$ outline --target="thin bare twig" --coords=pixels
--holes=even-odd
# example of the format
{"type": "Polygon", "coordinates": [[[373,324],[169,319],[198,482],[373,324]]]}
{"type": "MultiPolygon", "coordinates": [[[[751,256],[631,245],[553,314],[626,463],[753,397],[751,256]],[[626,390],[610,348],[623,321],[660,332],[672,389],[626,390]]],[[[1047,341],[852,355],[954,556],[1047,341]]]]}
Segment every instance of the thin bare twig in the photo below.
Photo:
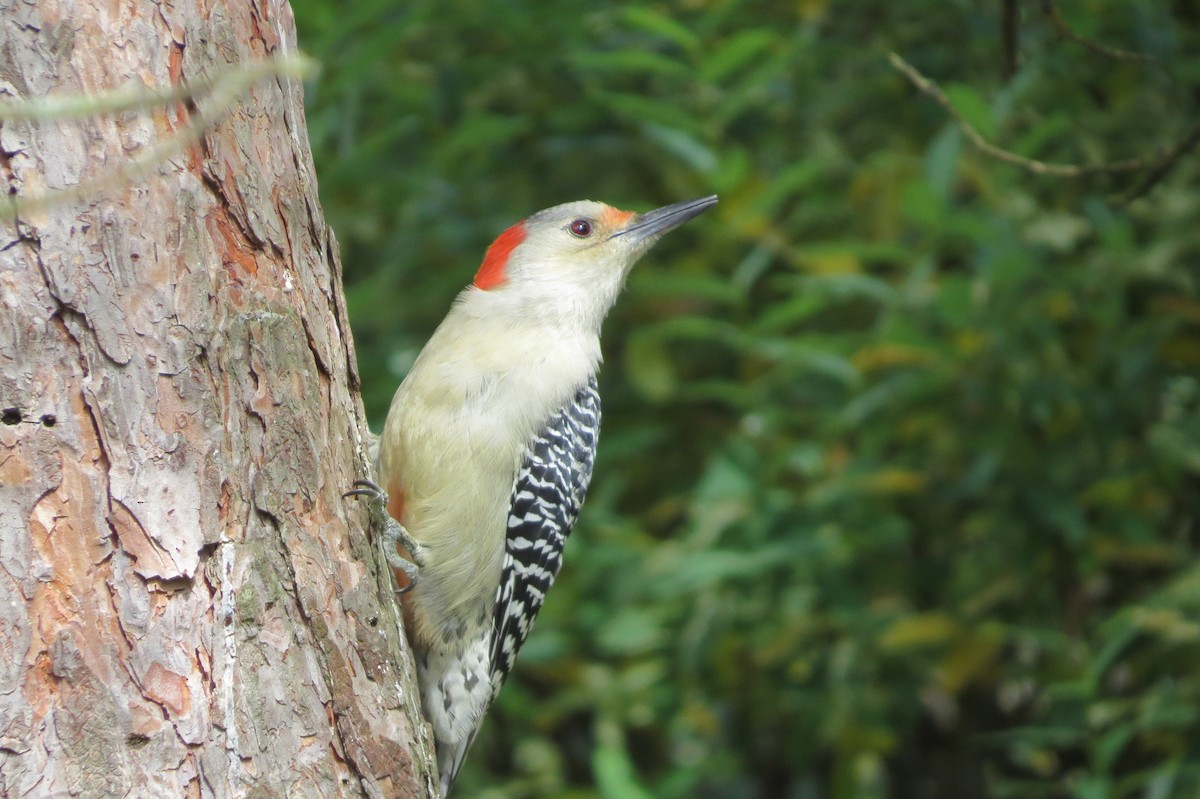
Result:
{"type": "Polygon", "coordinates": [[[932,98],[954,118],[968,140],[981,151],[998,160],[1022,167],[1031,173],[1076,178],[1105,174],[1116,174],[1140,172],[1149,170],[1153,179],[1144,189],[1156,184],[1176,163],[1200,141],[1200,123],[1194,126],[1180,142],[1151,156],[1090,165],[1053,163],[1033,159],[1010,152],[990,142],[962,116],[939,86],[893,51],[888,55],[892,66],[907,78],[918,90],[932,98]]]}
{"type": "Polygon", "coordinates": [[[72,188],[25,196],[13,195],[0,197],[0,218],[16,219],[29,213],[98,194],[117,185],[132,182],[201,140],[207,129],[228,110],[251,85],[264,78],[273,76],[302,78],[314,74],[317,63],[306,55],[279,57],[235,66],[211,78],[187,83],[169,90],[123,88],[94,95],[0,100],[0,120],[37,120],[81,117],[154,107],[161,104],[186,100],[195,100],[188,125],[141,155],[72,188]],[[201,109],[201,100],[208,109],[201,109]]]}
{"type": "Polygon", "coordinates": [[[1041,0],[1042,10],[1050,20],[1061,37],[1077,43],[1103,56],[1122,61],[1141,62],[1150,62],[1156,60],[1151,56],[1108,46],[1076,32],[1062,16],[1053,0],[1041,0]]]}
{"type": "Polygon", "coordinates": [[[1139,183],[1137,187],[1124,198],[1123,202],[1127,204],[1144,196],[1167,175],[1180,159],[1200,144],[1200,123],[1197,123],[1189,132],[1187,136],[1167,152],[1158,164],[1154,166],[1146,177],[1139,183]]]}
{"type": "Polygon", "coordinates": [[[166,90],[156,87],[148,87],[133,81],[119,88],[95,93],[72,95],[51,95],[29,98],[0,98],[0,121],[50,121],[60,119],[85,118],[124,112],[145,110],[206,95],[216,87],[223,75],[219,75],[187,82],[166,90]]]}

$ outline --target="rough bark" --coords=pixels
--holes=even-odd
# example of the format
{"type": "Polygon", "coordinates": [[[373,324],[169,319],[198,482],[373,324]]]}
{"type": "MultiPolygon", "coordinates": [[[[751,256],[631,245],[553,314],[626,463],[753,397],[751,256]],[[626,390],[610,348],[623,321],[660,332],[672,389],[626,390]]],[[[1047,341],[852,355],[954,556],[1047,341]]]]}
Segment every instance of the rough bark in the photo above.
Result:
{"type": "MultiPolygon", "coordinates": [[[[426,796],[435,774],[388,574],[380,569],[363,508],[339,496],[365,466],[364,424],[335,240],[322,219],[302,111],[302,88],[292,80],[262,80],[208,132],[202,143],[143,177],[66,204],[0,221],[0,408],[8,409],[0,426],[0,796],[426,796]]],[[[0,97],[92,93],[128,84],[162,86],[202,78],[233,65],[296,49],[291,11],[281,0],[155,3],[148,0],[0,0],[0,97]]],[[[189,124],[189,106],[182,103],[148,112],[71,121],[5,123],[0,129],[0,181],[19,195],[70,189],[139,154],[189,124]]]]}

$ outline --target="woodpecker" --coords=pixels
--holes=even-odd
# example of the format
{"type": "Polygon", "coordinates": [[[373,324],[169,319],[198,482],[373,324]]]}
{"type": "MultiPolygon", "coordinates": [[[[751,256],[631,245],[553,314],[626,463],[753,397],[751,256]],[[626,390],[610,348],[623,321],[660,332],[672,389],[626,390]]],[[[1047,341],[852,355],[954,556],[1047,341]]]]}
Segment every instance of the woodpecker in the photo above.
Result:
{"type": "Polygon", "coordinates": [[[591,201],[573,202],[543,210],[508,228],[489,247],[473,281],[459,295],[394,395],[379,442],[378,473],[382,486],[358,480],[356,492],[384,502],[391,520],[384,538],[389,561],[402,575],[406,629],[415,655],[423,709],[434,730],[443,797],[450,791],[485,713],[509,673],[560,566],[563,546],[578,516],[591,476],[601,417],[596,375],[601,359],[599,332],[634,263],[663,235],[717,203],[714,195],[638,214],[591,201]]]}

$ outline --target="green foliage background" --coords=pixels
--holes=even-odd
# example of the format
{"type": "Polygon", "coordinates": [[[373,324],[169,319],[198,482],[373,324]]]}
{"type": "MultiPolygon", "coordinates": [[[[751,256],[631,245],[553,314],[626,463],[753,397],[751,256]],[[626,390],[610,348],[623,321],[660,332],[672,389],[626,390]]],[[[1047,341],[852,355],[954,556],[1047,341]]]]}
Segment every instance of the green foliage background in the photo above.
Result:
{"type": "Polygon", "coordinates": [[[307,106],[326,214],[339,234],[368,409],[378,429],[393,389],[496,233],[536,209],[585,196],[637,210],[716,192],[721,205],[664,240],[639,266],[605,330],[605,425],[595,483],[557,585],[455,791],[461,796],[633,799],[691,797],[1194,797],[1200,794],[1200,381],[1200,199],[1197,155],[1185,158],[1142,200],[1121,202],[1144,177],[1041,178],[977,153],[946,113],[887,64],[893,48],[942,85],[972,124],[1012,151],[1047,161],[1094,163],[1149,155],[1181,139],[1200,117],[1200,8],[1194,0],[1063,0],[1060,11],[1082,35],[1155,57],[1151,64],[1115,60],[1058,37],[1036,2],[1022,2],[1020,70],[1003,76],[1001,2],[896,3],[885,0],[655,3],[293,0],[303,48],[325,63],[307,106]]]}

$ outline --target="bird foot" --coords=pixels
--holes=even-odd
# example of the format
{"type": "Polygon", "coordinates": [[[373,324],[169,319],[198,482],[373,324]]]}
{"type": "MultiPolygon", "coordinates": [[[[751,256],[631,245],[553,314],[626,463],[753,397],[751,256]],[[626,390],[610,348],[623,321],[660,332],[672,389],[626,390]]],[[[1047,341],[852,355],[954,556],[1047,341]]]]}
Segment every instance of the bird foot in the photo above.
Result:
{"type": "Polygon", "coordinates": [[[426,548],[415,541],[404,527],[388,513],[388,494],[382,487],[370,480],[360,479],[353,482],[354,488],[343,494],[344,499],[354,496],[363,496],[369,499],[374,507],[380,510],[385,520],[382,541],[385,557],[389,566],[402,572],[407,579],[407,584],[397,590],[398,594],[406,593],[415,587],[420,569],[425,563],[426,548]],[[398,546],[406,550],[412,560],[405,558],[396,550],[398,546]]]}

